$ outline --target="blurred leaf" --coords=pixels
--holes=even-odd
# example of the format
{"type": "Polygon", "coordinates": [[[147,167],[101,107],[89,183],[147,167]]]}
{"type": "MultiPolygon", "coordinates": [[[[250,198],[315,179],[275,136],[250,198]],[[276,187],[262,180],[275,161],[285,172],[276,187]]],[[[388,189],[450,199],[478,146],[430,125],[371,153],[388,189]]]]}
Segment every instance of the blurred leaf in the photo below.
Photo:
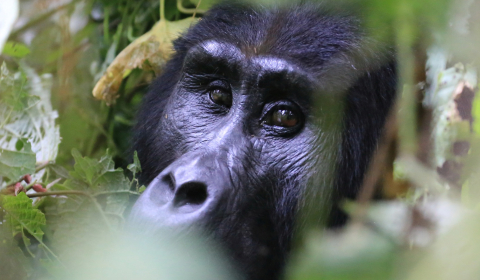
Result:
{"type": "Polygon", "coordinates": [[[433,246],[430,246],[422,256],[411,269],[406,271],[407,276],[402,279],[415,280],[434,279],[439,280],[476,279],[480,279],[480,244],[477,239],[480,234],[480,217],[478,211],[465,214],[460,221],[451,226],[449,231],[440,236],[433,246]]]}
{"type": "Polygon", "coordinates": [[[11,182],[16,181],[21,177],[26,174],[31,174],[35,172],[35,154],[31,150],[31,145],[28,143],[24,143],[23,150],[19,151],[12,151],[8,150],[0,149],[0,177],[7,177],[11,182]]]}
{"type": "Polygon", "coordinates": [[[2,0],[0,4],[0,53],[1,55],[5,41],[7,40],[14,23],[18,16],[19,12],[19,4],[18,0],[2,0]]]}
{"type": "Polygon", "coordinates": [[[107,104],[112,104],[118,96],[118,91],[124,78],[130,74],[132,69],[138,68],[152,70],[160,73],[173,51],[172,41],[178,37],[182,32],[195,22],[195,18],[187,18],[182,20],[171,22],[166,20],[162,20],[156,23],[152,29],[134,41],[121,52],[117,56],[108,68],[102,78],[97,83],[93,91],[93,95],[98,99],[106,100],[107,104]]]}
{"type": "MultiPolygon", "coordinates": [[[[0,225],[0,268],[2,280],[14,280],[27,279],[27,275],[31,274],[33,269],[32,268],[29,261],[15,241],[11,235],[11,232],[7,229],[5,225],[0,225]]],[[[1,203],[0,204],[0,208],[2,208],[1,203]]]]}
{"type": "Polygon", "coordinates": [[[20,192],[17,196],[2,196],[2,207],[6,213],[5,219],[12,230],[12,234],[15,235],[19,233],[23,234],[23,231],[25,230],[41,242],[43,235],[42,227],[46,225],[45,215],[40,211],[32,207],[32,201],[24,192],[20,192]]]}
{"type": "Polygon", "coordinates": [[[25,45],[21,43],[9,41],[4,45],[3,53],[1,54],[7,55],[13,57],[21,58],[29,54],[30,52],[29,48],[25,45]]]}
{"type": "Polygon", "coordinates": [[[63,167],[55,164],[52,164],[47,167],[52,170],[53,170],[56,174],[62,178],[69,178],[69,174],[67,170],[63,167]]]}
{"type": "Polygon", "coordinates": [[[367,228],[360,225],[352,225],[339,232],[328,232],[323,235],[317,232],[313,232],[307,239],[303,251],[300,251],[289,267],[287,275],[287,279],[298,280],[314,280],[318,279],[327,280],[333,280],[362,279],[366,280],[377,279],[388,279],[392,275],[395,256],[395,250],[396,246],[385,237],[367,228]]]}
{"type": "MultiPolygon", "coordinates": [[[[433,129],[433,141],[435,161],[437,167],[442,167],[447,160],[451,159],[455,156],[452,151],[452,147],[455,141],[460,140],[468,140],[471,134],[470,127],[471,118],[465,116],[471,116],[476,114],[475,108],[476,104],[474,100],[472,108],[472,101],[468,96],[473,96],[474,92],[473,89],[477,84],[477,74],[476,70],[473,66],[460,63],[455,64],[453,67],[446,68],[449,53],[438,46],[433,46],[428,51],[428,57],[426,65],[427,69],[427,80],[429,86],[425,93],[424,104],[433,109],[433,119],[432,123],[433,129]]],[[[476,125],[474,121],[474,129],[476,125]]]]}
{"type": "Polygon", "coordinates": [[[142,234],[142,238],[134,238],[125,234],[112,234],[106,235],[102,232],[85,232],[90,238],[82,242],[61,245],[60,251],[64,252],[62,258],[69,269],[55,274],[55,279],[70,280],[84,280],[88,279],[97,280],[110,280],[131,279],[154,280],[162,279],[169,280],[184,280],[188,279],[203,280],[231,280],[242,279],[233,274],[231,266],[227,264],[227,258],[220,254],[215,246],[202,239],[193,232],[187,236],[175,234],[166,230],[154,236],[142,234]]]}
{"type": "Polygon", "coordinates": [[[52,186],[56,190],[75,190],[84,192],[84,195],[69,195],[65,198],[49,199],[46,209],[49,233],[53,234],[52,241],[55,247],[64,249],[59,253],[72,257],[68,249],[72,246],[88,243],[94,233],[111,234],[113,229],[118,229],[122,228],[124,221],[123,215],[129,202],[131,182],[125,176],[122,169],[115,169],[113,161],[108,153],[99,160],[83,157],[77,150],[73,150],[72,154],[75,160],[74,171],[70,172],[69,178],[61,185],[52,186]],[[74,241],[71,236],[78,236],[74,241]]]}
{"type": "Polygon", "coordinates": [[[473,129],[474,131],[477,136],[480,136],[480,94],[476,94],[476,95],[473,102],[472,111],[473,119],[475,120],[473,124],[473,129]]]}
{"type": "Polygon", "coordinates": [[[71,250],[72,247],[82,247],[92,238],[94,233],[100,233],[108,237],[111,233],[108,226],[102,218],[104,216],[95,205],[92,200],[85,196],[72,196],[60,198],[48,198],[48,205],[45,209],[45,213],[47,220],[47,226],[46,231],[48,239],[55,250],[59,257],[63,260],[72,253],[71,250]]]}

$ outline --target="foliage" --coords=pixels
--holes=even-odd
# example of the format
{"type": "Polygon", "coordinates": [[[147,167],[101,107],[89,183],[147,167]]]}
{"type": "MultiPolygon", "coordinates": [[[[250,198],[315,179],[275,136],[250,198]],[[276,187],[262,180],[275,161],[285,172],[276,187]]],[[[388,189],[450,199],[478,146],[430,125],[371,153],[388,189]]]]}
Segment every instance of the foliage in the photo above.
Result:
{"type": "MultiPolygon", "coordinates": [[[[21,1],[18,25],[12,25],[17,16],[17,0],[7,0],[0,4],[0,269],[2,279],[116,279],[127,275],[152,280],[161,272],[169,279],[187,279],[207,275],[205,279],[228,279],[222,263],[188,240],[177,243],[155,238],[141,244],[126,242],[118,235],[125,228],[125,216],[132,201],[145,189],[136,178],[141,169],[136,153],[130,150],[129,135],[139,103],[149,84],[161,71],[172,50],[172,41],[216,1],[206,0],[149,0],[145,1],[123,0],[51,1],[21,1]],[[152,248],[164,248],[162,252],[153,252],[152,248]],[[187,259],[187,264],[177,261],[187,259]]],[[[288,279],[477,279],[479,252],[476,240],[480,230],[478,222],[479,188],[479,161],[480,101],[478,93],[477,50],[480,26],[475,13],[479,6],[475,1],[390,1],[371,0],[359,1],[341,1],[366,15],[366,26],[378,41],[395,41],[398,47],[401,94],[392,127],[399,128],[399,137],[386,135],[378,150],[380,155],[384,144],[398,151],[389,163],[380,162],[384,192],[393,192],[394,201],[373,202],[370,196],[360,196],[357,201],[345,201],[344,209],[352,216],[352,222],[343,230],[306,232],[301,246],[295,249],[287,271],[288,279]],[[424,61],[417,53],[426,48],[424,61]]],[[[266,6],[274,1],[262,1],[266,6]]],[[[332,6],[341,4],[331,1],[332,6]]]]}

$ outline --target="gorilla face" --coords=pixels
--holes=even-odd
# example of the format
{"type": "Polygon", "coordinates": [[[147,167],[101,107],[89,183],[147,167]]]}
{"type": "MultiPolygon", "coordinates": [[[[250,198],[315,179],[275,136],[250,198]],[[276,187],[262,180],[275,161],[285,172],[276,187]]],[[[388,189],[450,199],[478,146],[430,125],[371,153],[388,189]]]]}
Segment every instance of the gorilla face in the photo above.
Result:
{"type": "Polygon", "coordinates": [[[393,96],[395,83],[393,69],[381,56],[360,54],[362,38],[358,22],[353,17],[333,15],[313,6],[303,6],[290,9],[265,10],[236,5],[223,5],[212,9],[200,22],[174,43],[176,52],[162,76],[152,85],[139,115],[135,146],[144,170],[142,180],[150,185],[132,209],[131,219],[136,225],[145,226],[154,231],[165,227],[184,228],[194,225],[210,234],[231,253],[233,260],[249,279],[275,279],[279,277],[289,250],[297,214],[307,196],[316,196],[319,211],[324,211],[342,197],[350,197],[355,194],[375,145],[393,96]]]}

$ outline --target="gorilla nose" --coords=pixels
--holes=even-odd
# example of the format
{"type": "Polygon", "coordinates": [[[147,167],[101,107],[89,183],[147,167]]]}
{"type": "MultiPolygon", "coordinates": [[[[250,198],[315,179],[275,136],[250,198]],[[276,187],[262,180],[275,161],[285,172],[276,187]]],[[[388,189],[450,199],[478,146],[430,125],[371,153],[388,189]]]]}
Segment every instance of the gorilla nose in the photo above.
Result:
{"type": "Polygon", "coordinates": [[[219,184],[207,173],[205,169],[200,166],[188,166],[181,165],[179,166],[172,166],[160,174],[160,180],[158,181],[154,180],[148,187],[152,188],[151,193],[150,200],[160,206],[165,205],[173,212],[179,211],[183,213],[193,212],[200,209],[206,204],[209,197],[209,192],[214,192],[215,185],[219,184]]]}
{"type": "Polygon", "coordinates": [[[192,181],[194,182],[187,182],[178,187],[174,194],[173,203],[173,207],[180,208],[186,206],[201,206],[206,200],[208,196],[207,187],[206,183],[202,182],[198,182],[192,181]]]}
{"type": "Polygon", "coordinates": [[[208,217],[208,212],[215,211],[214,207],[218,206],[225,191],[231,184],[228,174],[227,168],[218,163],[214,157],[201,156],[201,157],[188,156],[177,160],[161,172],[150,184],[138,200],[132,209],[131,218],[135,220],[140,217],[147,218],[146,223],[167,226],[187,225],[205,222],[204,218],[208,217]]]}

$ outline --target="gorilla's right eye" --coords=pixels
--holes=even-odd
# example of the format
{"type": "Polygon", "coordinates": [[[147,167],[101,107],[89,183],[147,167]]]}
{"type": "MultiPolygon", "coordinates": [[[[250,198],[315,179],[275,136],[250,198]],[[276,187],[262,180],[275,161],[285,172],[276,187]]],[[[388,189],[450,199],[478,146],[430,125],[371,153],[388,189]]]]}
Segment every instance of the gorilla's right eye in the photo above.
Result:
{"type": "Polygon", "coordinates": [[[209,91],[209,96],[212,102],[214,102],[214,103],[225,107],[230,108],[232,104],[232,96],[231,92],[224,89],[218,88],[214,88],[209,91]]]}

